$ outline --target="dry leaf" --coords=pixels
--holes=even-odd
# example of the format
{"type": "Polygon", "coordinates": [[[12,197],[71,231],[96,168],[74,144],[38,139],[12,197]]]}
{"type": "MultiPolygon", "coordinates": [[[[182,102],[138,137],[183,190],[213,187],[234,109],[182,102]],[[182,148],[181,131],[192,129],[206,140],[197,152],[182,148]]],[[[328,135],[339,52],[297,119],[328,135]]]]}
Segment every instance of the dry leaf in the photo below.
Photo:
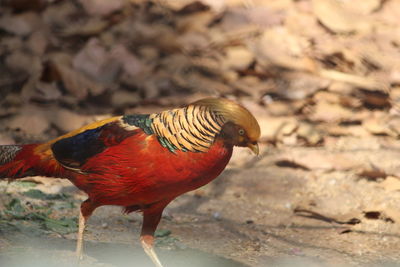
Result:
{"type": "Polygon", "coordinates": [[[247,48],[243,47],[230,47],[225,50],[226,56],[225,60],[224,61],[224,65],[229,69],[235,70],[238,71],[247,69],[249,66],[254,60],[254,56],[247,48]]]}
{"type": "Polygon", "coordinates": [[[12,129],[19,129],[25,133],[31,135],[40,135],[44,133],[50,126],[45,114],[38,108],[34,106],[25,106],[21,111],[21,113],[12,118],[7,125],[12,129]]]}
{"type": "Polygon", "coordinates": [[[381,116],[378,116],[378,117],[365,119],[362,124],[365,129],[371,133],[377,135],[388,135],[396,137],[398,134],[392,131],[388,126],[387,119],[381,116]]]}
{"type": "Polygon", "coordinates": [[[128,106],[134,106],[140,103],[141,98],[140,97],[138,93],[134,92],[129,92],[121,90],[118,90],[112,94],[111,101],[111,103],[113,107],[124,108],[128,106]]]}
{"type": "Polygon", "coordinates": [[[306,140],[307,144],[311,145],[315,145],[321,142],[323,138],[321,134],[312,124],[306,123],[300,123],[300,124],[296,132],[298,136],[306,140]]]}
{"type": "Polygon", "coordinates": [[[400,179],[396,177],[392,176],[387,176],[380,184],[379,182],[379,186],[383,187],[385,190],[390,191],[400,191],[400,179]]]}
{"type": "Polygon", "coordinates": [[[54,62],[54,67],[60,75],[65,88],[74,96],[81,100],[87,97],[89,92],[93,95],[99,95],[106,89],[102,86],[89,79],[79,72],[74,70],[69,66],[65,64],[57,62],[54,62]]]}
{"type": "Polygon", "coordinates": [[[38,14],[33,12],[26,12],[21,14],[15,15],[2,15],[0,19],[0,29],[2,29],[13,34],[23,36],[29,35],[31,33],[35,30],[39,28],[42,22],[38,14]]]}
{"type": "Polygon", "coordinates": [[[369,21],[365,20],[362,16],[356,13],[353,13],[349,10],[337,0],[312,0],[314,12],[318,19],[321,23],[332,31],[336,33],[348,33],[358,31],[365,32],[369,31],[371,26],[369,21]]]}
{"type": "Polygon", "coordinates": [[[378,10],[381,6],[383,1],[381,0],[347,0],[343,1],[342,2],[346,8],[347,9],[355,13],[365,14],[366,15],[378,10]]]}
{"type": "Polygon", "coordinates": [[[79,0],[79,1],[89,15],[94,15],[105,16],[122,9],[127,2],[126,0],[115,0],[111,1],[107,0],[79,0]]]}
{"type": "Polygon", "coordinates": [[[49,83],[38,81],[36,84],[36,93],[29,98],[31,98],[36,100],[45,101],[51,101],[60,99],[62,95],[61,92],[56,84],[57,83],[49,83]]]}
{"type": "Polygon", "coordinates": [[[324,102],[320,101],[322,102],[317,102],[310,112],[309,118],[314,121],[335,122],[346,120],[351,120],[355,117],[354,116],[352,111],[337,104],[333,104],[328,102],[324,102]]]}
{"type": "Polygon", "coordinates": [[[267,68],[271,65],[276,65],[285,68],[299,70],[304,70],[308,71],[313,69],[314,67],[313,63],[305,56],[304,50],[306,47],[308,41],[304,38],[295,35],[283,27],[274,27],[274,28],[265,30],[257,43],[253,46],[251,48],[256,56],[257,54],[257,61],[263,66],[267,68]]]}
{"type": "Polygon", "coordinates": [[[57,129],[61,131],[62,133],[66,133],[74,130],[94,121],[94,118],[89,116],[85,116],[81,114],[78,114],[69,110],[61,108],[57,108],[48,113],[48,118],[51,123],[55,125],[57,129]]]}
{"type": "Polygon", "coordinates": [[[266,117],[264,116],[258,119],[260,125],[261,131],[261,138],[272,141],[276,141],[281,140],[284,135],[289,135],[293,133],[298,127],[298,123],[296,119],[292,117],[266,117]]]}
{"type": "Polygon", "coordinates": [[[120,69],[121,65],[120,63],[116,61],[100,42],[97,38],[91,38],[87,43],[85,47],[74,57],[73,61],[73,65],[75,69],[81,71],[93,80],[101,83],[108,84],[115,81],[120,69]]]}
{"type": "Polygon", "coordinates": [[[286,72],[281,74],[281,78],[287,82],[279,84],[277,89],[283,97],[292,100],[297,100],[304,99],[311,95],[319,90],[329,87],[330,82],[329,80],[321,78],[312,74],[305,73],[301,72],[286,72]]]}
{"type": "Polygon", "coordinates": [[[296,153],[287,153],[287,155],[282,155],[279,160],[284,160],[288,161],[293,162],[306,168],[312,170],[320,170],[329,171],[338,170],[342,171],[349,170],[356,168],[360,166],[360,162],[352,156],[338,153],[330,153],[321,149],[317,150],[312,150],[304,151],[296,153]]]}
{"type": "Polygon", "coordinates": [[[92,17],[87,20],[82,22],[83,21],[78,21],[75,23],[71,23],[66,25],[60,33],[63,37],[78,36],[91,36],[96,35],[101,33],[109,26],[109,22],[108,21],[98,17],[92,17]]]}
{"type": "Polygon", "coordinates": [[[141,73],[143,71],[144,67],[141,61],[133,54],[127,50],[124,46],[121,45],[117,45],[111,50],[110,55],[110,60],[115,60],[116,63],[120,64],[122,69],[126,74],[131,76],[134,77],[141,73]]]}

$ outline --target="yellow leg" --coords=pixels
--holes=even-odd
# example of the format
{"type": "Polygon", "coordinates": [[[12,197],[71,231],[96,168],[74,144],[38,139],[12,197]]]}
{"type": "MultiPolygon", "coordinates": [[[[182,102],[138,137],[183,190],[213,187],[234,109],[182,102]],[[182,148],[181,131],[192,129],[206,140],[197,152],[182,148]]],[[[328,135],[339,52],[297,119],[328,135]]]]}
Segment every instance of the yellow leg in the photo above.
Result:
{"type": "Polygon", "coordinates": [[[77,240],[76,253],[78,260],[82,260],[83,258],[83,251],[84,233],[87,221],[97,206],[92,204],[90,200],[91,199],[88,199],[82,203],[80,209],[79,219],[78,226],[78,233],[77,240]]]}
{"type": "Polygon", "coordinates": [[[81,210],[79,216],[78,233],[77,240],[76,253],[78,260],[82,260],[83,258],[83,250],[84,232],[86,224],[86,220],[82,213],[82,211],[81,210]]]}
{"type": "Polygon", "coordinates": [[[150,258],[156,267],[163,267],[157,255],[154,250],[154,233],[161,218],[162,212],[165,207],[172,199],[167,199],[167,200],[153,204],[152,206],[147,209],[143,210],[143,222],[140,240],[143,248],[145,252],[150,258]]]}
{"type": "Polygon", "coordinates": [[[163,267],[157,255],[154,250],[153,242],[154,238],[153,236],[142,236],[141,239],[141,244],[145,252],[150,258],[156,267],[163,267]]]}

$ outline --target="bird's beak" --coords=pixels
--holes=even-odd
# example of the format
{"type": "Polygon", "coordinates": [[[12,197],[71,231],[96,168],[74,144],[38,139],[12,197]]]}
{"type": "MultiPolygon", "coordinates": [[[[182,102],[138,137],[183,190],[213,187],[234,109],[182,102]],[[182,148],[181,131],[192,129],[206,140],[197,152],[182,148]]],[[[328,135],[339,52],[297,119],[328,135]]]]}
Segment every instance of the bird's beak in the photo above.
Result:
{"type": "Polygon", "coordinates": [[[254,154],[259,155],[259,148],[258,143],[248,143],[247,147],[251,149],[254,153],[254,154]]]}

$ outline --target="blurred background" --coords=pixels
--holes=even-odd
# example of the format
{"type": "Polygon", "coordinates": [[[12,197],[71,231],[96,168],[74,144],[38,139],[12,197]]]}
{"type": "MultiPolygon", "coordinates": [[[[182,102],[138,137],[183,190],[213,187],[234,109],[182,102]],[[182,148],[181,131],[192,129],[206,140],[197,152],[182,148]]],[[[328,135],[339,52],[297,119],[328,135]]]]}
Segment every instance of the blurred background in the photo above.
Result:
{"type": "MultiPolygon", "coordinates": [[[[205,96],[218,96],[237,100],[254,113],[262,128],[261,156],[255,159],[247,150],[237,149],[226,171],[213,183],[179,198],[167,209],[160,227],[158,249],[167,266],[234,266],[287,266],[400,265],[400,141],[400,21],[400,0],[122,0],[0,0],[0,144],[28,143],[45,141],[94,121],[116,115],[134,113],[150,113],[184,105],[205,96]]],[[[40,266],[69,265],[74,257],[75,224],[79,203],[86,198],[66,181],[33,177],[13,183],[0,182],[0,261],[17,266],[40,266]]],[[[118,208],[107,207],[97,210],[88,226],[88,256],[85,263],[89,266],[126,266],[128,262],[143,261],[140,265],[150,264],[140,250],[138,239],[141,215],[121,215],[118,208]]]]}

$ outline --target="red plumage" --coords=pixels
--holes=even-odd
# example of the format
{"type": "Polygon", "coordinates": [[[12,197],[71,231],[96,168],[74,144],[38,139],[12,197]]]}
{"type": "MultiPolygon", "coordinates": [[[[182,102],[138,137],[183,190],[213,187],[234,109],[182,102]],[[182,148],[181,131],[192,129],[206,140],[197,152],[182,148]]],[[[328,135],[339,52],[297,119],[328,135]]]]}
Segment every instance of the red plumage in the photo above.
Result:
{"type": "Polygon", "coordinates": [[[117,117],[94,123],[44,144],[36,144],[16,146],[0,146],[0,178],[17,178],[33,175],[67,178],[77,187],[87,193],[88,198],[81,206],[77,250],[81,256],[83,233],[86,221],[97,207],[104,205],[116,205],[124,207],[126,212],[141,210],[144,216],[141,237],[142,244],[146,252],[157,266],[162,266],[153,249],[153,235],[166,205],[179,195],[207,184],[221,173],[229,162],[234,145],[250,147],[254,152],[258,153],[257,141],[260,135],[260,131],[257,121],[245,108],[231,101],[220,99],[203,99],[184,108],[150,115],[129,115],[117,117]]]}
{"type": "Polygon", "coordinates": [[[155,202],[173,199],[177,196],[206,184],[219,175],[228,163],[232,153],[232,146],[226,146],[221,142],[216,142],[207,153],[180,152],[172,153],[160,145],[155,136],[147,136],[143,131],[126,139],[117,146],[110,147],[103,152],[90,158],[81,168],[82,173],[91,173],[90,177],[85,174],[76,174],[69,179],[79,188],[88,193],[90,199],[99,205],[119,205],[127,208],[131,206],[147,206],[155,202]]]}

